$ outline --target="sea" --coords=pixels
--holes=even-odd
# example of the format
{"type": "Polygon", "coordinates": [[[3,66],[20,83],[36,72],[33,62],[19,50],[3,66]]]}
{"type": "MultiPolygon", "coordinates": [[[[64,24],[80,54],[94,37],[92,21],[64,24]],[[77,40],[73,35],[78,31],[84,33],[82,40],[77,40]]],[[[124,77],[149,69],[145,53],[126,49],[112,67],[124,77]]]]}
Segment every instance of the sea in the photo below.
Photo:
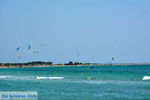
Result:
{"type": "Polygon", "coordinates": [[[38,92],[38,100],[150,100],[150,65],[110,65],[106,66],[69,66],[41,67],[43,66],[39,67],[17,68],[0,68],[0,91],[33,91],[38,92]]]}

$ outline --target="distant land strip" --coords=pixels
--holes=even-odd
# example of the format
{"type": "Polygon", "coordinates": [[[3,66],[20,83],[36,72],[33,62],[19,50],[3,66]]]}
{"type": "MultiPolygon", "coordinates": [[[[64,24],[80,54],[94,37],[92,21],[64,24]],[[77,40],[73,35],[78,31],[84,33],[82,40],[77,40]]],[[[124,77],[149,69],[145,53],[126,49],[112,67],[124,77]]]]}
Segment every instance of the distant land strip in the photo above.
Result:
{"type": "Polygon", "coordinates": [[[43,67],[58,66],[106,66],[121,65],[150,65],[150,63],[108,63],[104,64],[96,63],[82,63],[69,61],[68,63],[58,64],[54,64],[51,62],[36,61],[31,61],[33,62],[21,63],[0,63],[0,68],[10,68],[21,67],[19,68],[26,67],[43,67]]]}

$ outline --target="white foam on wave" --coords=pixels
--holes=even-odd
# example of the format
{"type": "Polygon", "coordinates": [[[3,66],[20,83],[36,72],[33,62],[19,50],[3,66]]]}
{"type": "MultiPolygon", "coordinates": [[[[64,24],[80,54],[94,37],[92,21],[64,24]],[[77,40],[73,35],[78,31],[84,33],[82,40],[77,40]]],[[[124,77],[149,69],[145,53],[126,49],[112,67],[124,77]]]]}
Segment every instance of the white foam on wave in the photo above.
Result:
{"type": "Polygon", "coordinates": [[[36,79],[42,80],[43,79],[52,79],[57,80],[64,79],[64,77],[38,77],[37,75],[36,79]]]}
{"type": "Polygon", "coordinates": [[[35,79],[42,80],[46,79],[45,80],[47,79],[48,80],[60,80],[65,78],[63,77],[50,77],[40,76],[42,77],[38,76],[12,76],[4,75],[0,75],[0,79],[10,79],[14,80],[12,79],[19,80],[30,80],[35,79]]]}
{"type": "Polygon", "coordinates": [[[0,75],[0,79],[4,79],[15,80],[29,80],[34,79],[34,76],[19,76],[15,75],[17,76],[4,75],[0,75]]]}
{"type": "Polygon", "coordinates": [[[144,80],[150,80],[150,76],[145,76],[141,79],[144,80]]]}
{"type": "Polygon", "coordinates": [[[4,75],[0,75],[0,79],[10,78],[11,76],[4,75]]]}

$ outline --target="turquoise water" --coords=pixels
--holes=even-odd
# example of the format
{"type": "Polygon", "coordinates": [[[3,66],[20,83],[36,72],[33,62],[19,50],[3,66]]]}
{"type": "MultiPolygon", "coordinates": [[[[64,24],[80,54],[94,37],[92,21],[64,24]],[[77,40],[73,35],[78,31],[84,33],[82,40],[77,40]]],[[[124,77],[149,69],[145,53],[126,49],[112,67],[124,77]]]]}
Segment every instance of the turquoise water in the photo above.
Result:
{"type": "Polygon", "coordinates": [[[0,91],[38,91],[39,96],[39,100],[150,100],[150,80],[143,80],[141,79],[145,76],[150,76],[150,66],[146,65],[133,66],[129,65],[127,66],[96,66],[92,69],[88,66],[77,66],[71,67],[67,66],[61,67],[54,67],[22,68],[1,68],[0,71],[0,91]]]}

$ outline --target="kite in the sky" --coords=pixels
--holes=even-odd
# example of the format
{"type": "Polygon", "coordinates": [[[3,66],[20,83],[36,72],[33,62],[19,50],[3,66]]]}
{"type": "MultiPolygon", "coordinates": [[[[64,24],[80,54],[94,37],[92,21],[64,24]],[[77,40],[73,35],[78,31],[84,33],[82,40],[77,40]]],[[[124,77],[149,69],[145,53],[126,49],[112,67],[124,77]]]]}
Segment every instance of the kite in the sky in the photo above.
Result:
{"type": "Polygon", "coordinates": [[[114,57],[112,57],[112,60],[114,60],[114,57]]]}
{"type": "Polygon", "coordinates": [[[33,52],[38,54],[39,52],[39,50],[34,50],[33,52]]]}
{"type": "Polygon", "coordinates": [[[28,44],[24,44],[27,46],[28,50],[30,50],[31,46],[28,44]]]}
{"type": "Polygon", "coordinates": [[[21,47],[17,47],[16,51],[17,49],[17,52],[20,48],[21,47]]]}
{"type": "Polygon", "coordinates": [[[43,47],[47,45],[45,44],[47,43],[43,42],[41,43],[41,47],[43,47]]]}
{"type": "Polygon", "coordinates": [[[80,55],[79,51],[77,50],[75,50],[76,54],[79,55],[80,55]]]}

